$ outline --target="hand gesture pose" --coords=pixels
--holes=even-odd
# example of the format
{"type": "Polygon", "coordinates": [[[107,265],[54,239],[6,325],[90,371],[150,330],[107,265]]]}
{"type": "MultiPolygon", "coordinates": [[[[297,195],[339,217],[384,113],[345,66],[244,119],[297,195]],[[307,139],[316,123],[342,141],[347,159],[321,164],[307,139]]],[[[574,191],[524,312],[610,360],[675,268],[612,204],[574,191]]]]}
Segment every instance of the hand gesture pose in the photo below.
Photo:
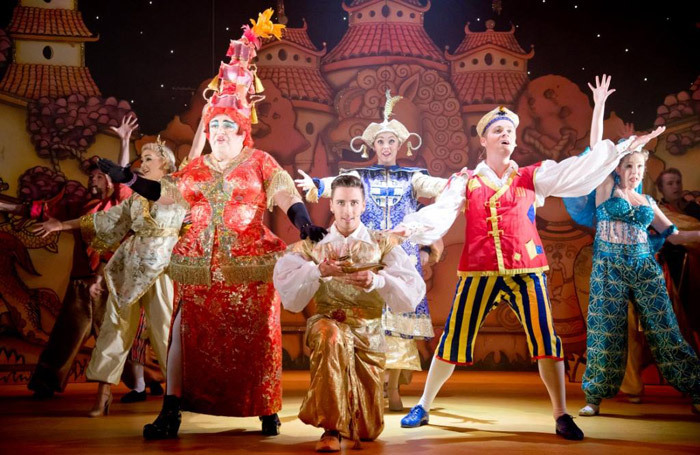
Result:
{"type": "Polygon", "coordinates": [[[650,133],[644,135],[638,136],[633,140],[629,147],[630,150],[635,150],[643,148],[648,142],[662,134],[665,130],[665,126],[660,126],[650,133]]]}
{"type": "Polygon", "coordinates": [[[48,236],[50,233],[59,231],[63,230],[63,223],[57,219],[53,218],[49,218],[48,220],[43,222],[39,222],[34,225],[32,229],[32,233],[39,236],[44,237],[48,236]]]}
{"type": "Polygon", "coordinates": [[[297,171],[304,177],[300,179],[295,179],[295,182],[298,187],[305,192],[307,192],[315,186],[313,179],[302,170],[297,171]]]}
{"type": "Polygon", "coordinates": [[[133,131],[138,128],[138,121],[136,117],[132,115],[124,116],[119,127],[110,126],[110,129],[117,133],[122,141],[126,141],[128,142],[133,131]]]}
{"type": "Polygon", "coordinates": [[[600,79],[596,75],[595,82],[595,87],[588,83],[588,85],[591,90],[593,94],[594,104],[601,104],[605,102],[609,95],[610,95],[616,91],[615,89],[610,89],[611,76],[606,76],[604,73],[600,79]]]}

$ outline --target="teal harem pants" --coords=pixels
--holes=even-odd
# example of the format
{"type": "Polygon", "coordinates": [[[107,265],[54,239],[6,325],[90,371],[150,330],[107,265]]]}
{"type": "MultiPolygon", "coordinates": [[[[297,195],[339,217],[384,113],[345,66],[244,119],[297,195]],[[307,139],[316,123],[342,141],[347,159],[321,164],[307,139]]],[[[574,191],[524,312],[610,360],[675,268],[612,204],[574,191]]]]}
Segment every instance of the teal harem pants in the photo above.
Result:
{"type": "Polygon", "coordinates": [[[653,356],[664,378],[677,390],[691,395],[694,403],[700,403],[700,362],[693,350],[681,335],[666,289],[661,269],[653,256],[632,258],[615,255],[594,254],[588,311],[587,354],[587,363],[582,383],[587,403],[598,405],[603,398],[616,396],[624,377],[627,354],[627,306],[631,297],[636,303],[636,309],[653,356]]]}

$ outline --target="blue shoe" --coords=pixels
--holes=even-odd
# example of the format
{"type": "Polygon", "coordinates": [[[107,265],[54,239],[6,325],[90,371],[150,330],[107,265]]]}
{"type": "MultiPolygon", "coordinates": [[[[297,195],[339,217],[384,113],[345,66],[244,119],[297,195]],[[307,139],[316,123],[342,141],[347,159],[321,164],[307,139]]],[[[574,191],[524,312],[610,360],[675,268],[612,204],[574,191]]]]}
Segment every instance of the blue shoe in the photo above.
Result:
{"type": "Polygon", "coordinates": [[[429,422],[429,413],[420,405],[415,405],[411,410],[401,421],[401,427],[406,428],[413,428],[428,424],[429,422]]]}

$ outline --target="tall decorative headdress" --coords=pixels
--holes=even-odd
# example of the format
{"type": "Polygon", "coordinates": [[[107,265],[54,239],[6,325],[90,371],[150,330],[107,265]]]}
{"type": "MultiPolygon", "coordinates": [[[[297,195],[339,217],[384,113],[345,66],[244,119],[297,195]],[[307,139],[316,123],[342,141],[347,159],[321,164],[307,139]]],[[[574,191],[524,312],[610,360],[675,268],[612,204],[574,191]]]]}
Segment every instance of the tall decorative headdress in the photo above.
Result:
{"type": "Polygon", "coordinates": [[[257,124],[255,105],[266,97],[262,94],[264,87],[256,75],[257,69],[256,65],[251,63],[257,54],[256,50],[260,48],[262,39],[273,37],[280,39],[285,26],[280,24],[274,24],[271,20],[273,9],[269,8],[258,15],[258,20],[250,19],[252,27],[244,24],[242,37],[237,40],[232,40],[226,55],[231,58],[229,63],[221,62],[219,72],[204,92],[204,97],[209,103],[211,107],[205,115],[207,120],[225,111],[230,115],[235,112],[233,116],[241,128],[250,136],[250,124],[257,124]]]}
{"type": "Polygon", "coordinates": [[[361,153],[363,158],[369,158],[367,147],[373,147],[375,138],[381,133],[388,132],[393,133],[397,138],[399,142],[399,147],[413,135],[418,139],[418,146],[413,146],[410,141],[407,144],[407,155],[412,156],[413,150],[417,150],[422,144],[422,138],[416,133],[410,133],[402,123],[395,119],[389,120],[393,112],[393,109],[397,102],[403,98],[402,96],[396,96],[392,97],[388,88],[386,94],[386,100],[383,115],[383,121],[379,123],[374,122],[367,126],[362,135],[352,138],[350,142],[350,148],[356,153],[361,153]],[[359,148],[355,148],[354,142],[360,138],[363,142],[359,148]]]}

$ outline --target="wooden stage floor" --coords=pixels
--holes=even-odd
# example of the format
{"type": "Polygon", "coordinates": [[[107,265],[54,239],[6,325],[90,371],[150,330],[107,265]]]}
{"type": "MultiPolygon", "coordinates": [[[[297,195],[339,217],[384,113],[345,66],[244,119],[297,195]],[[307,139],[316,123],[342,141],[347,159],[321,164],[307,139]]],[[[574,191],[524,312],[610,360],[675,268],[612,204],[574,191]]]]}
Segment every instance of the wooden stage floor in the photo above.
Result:
{"type": "MultiPolygon", "coordinates": [[[[363,444],[363,451],[354,451],[346,440],[343,444],[343,452],[362,454],[460,454],[468,451],[480,454],[522,453],[527,454],[560,453],[594,455],[632,453],[636,455],[679,453],[700,454],[700,417],[691,413],[688,399],[669,387],[648,387],[644,402],[638,405],[630,404],[619,398],[604,402],[601,416],[589,418],[578,417],[576,421],[586,434],[585,441],[572,442],[556,437],[547,394],[536,373],[490,372],[459,372],[454,374],[438,396],[431,414],[431,424],[417,429],[401,429],[399,422],[404,413],[386,413],[385,430],[377,441],[363,444]]],[[[308,384],[308,372],[285,372],[281,436],[263,438],[257,418],[227,418],[185,413],[178,440],[145,442],[140,435],[143,425],[153,420],[160,409],[161,399],[153,396],[143,403],[121,404],[117,399],[127,390],[121,385],[114,389],[115,399],[109,416],[101,418],[84,417],[85,411],[90,408],[96,386],[92,384],[70,384],[66,392],[49,401],[34,401],[24,386],[0,386],[0,453],[13,455],[36,454],[148,454],[164,453],[289,454],[314,453],[314,445],[322,431],[301,423],[295,416],[308,384]]],[[[403,391],[406,410],[418,400],[425,378],[425,373],[419,373],[403,391]]],[[[575,415],[584,402],[579,384],[569,384],[569,411],[575,415]]]]}

